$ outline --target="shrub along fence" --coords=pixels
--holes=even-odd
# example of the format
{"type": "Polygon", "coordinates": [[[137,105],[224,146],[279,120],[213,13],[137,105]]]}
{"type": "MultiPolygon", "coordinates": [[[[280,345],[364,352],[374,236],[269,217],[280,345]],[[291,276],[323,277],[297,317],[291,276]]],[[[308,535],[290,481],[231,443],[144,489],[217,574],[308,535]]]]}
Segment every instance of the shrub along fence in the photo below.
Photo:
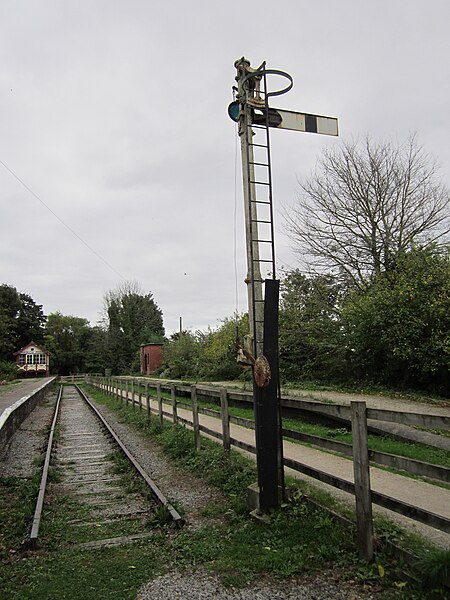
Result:
{"type": "MultiPolygon", "coordinates": [[[[375,409],[367,409],[364,402],[352,402],[350,406],[325,404],[308,400],[281,398],[282,407],[331,417],[339,420],[351,422],[353,445],[283,429],[283,437],[294,439],[348,455],[353,457],[355,483],[304,464],[285,456],[283,460],[284,465],[297,471],[355,496],[360,556],[369,560],[373,557],[372,502],[378,505],[450,534],[450,520],[445,517],[401,501],[370,489],[369,461],[450,483],[450,469],[385,453],[369,451],[367,445],[367,418],[421,426],[434,429],[450,430],[450,419],[444,416],[426,415],[375,409]]],[[[165,417],[176,423],[183,423],[193,428],[196,448],[201,448],[201,432],[221,441],[227,452],[232,445],[255,455],[256,446],[230,437],[230,422],[249,428],[254,428],[254,421],[229,415],[228,405],[230,401],[251,402],[252,394],[202,386],[189,386],[172,383],[165,383],[143,378],[125,378],[93,376],[86,376],[87,382],[127,404],[131,403],[134,410],[146,411],[149,419],[154,412],[162,422],[165,417]],[[200,424],[199,413],[220,419],[221,425],[220,432],[200,424]],[[220,404],[220,410],[199,407],[199,399],[220,404]],[[178,407],[192,412],[192,420],[179,415],[178,407]],[[152,400],[157,402],[152,408],[152,400]]]]}

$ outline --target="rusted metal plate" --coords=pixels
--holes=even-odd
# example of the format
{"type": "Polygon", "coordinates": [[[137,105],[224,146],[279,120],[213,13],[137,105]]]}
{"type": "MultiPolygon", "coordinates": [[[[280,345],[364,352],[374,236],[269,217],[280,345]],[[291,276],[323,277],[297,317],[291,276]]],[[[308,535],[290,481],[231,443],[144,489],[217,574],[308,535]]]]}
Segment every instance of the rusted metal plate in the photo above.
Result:
{"type": "Polygon", "coordinates": [[[259,388],[267,387],[269,385],[271,377],[271,371],[269,363],[265,357],[262,355],[256,358],[254,368],[254,377],[256,384],[259,388]]]}

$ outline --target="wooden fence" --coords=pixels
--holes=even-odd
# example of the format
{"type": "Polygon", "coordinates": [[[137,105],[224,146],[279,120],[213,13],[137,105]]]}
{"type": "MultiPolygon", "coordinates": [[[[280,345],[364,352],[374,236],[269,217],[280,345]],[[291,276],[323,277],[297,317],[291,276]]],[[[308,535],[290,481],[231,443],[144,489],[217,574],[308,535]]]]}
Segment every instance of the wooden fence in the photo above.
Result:
{"type": "Polygon", "coordinates": [[[81,383],[85,381],[87,377],[96,377],[98,378],[102,376],[98,374],[70,374],[72,375],[58,376],[58,382],[62,384],[68,384],[81,383]]]}
{"type": "MultiPolygon", "coordinates": [[[[350,422],[353,436],[353,445],[283,429],[283,438],[290,438],[327,448],[353,457],[355,483],[316,469],[287,457],[283,459],[284,465],[327,484],[354,495],[356,502],[357,523],[360,557],[370,560],[373,555],[372,502],[378,505],[450,534],[450,519],[374,491],[370,489],[369,461],[390,466],[450,483],[450,469],[384,453],[369,451],[367,445],[367,418],[395,422],[408,423],[436,429],[450,429],[450,418],[443,416],[425,415],[367,408],[364,402],[352,402],[350,406],[323,404],[319,402],[281,398],[282,407],[340,418],[350,422]]],[[[201,386],[190,386],[159,382],[143,378],[126,378],[87,376],[85,381],[127,404],[131,402],[133,409],[146,410],[148,419],[155,412],[160,422],[165,418],[193,427],[196,449],[201,447],[201,432],[221,441],[227,452],[232,445],[255,455],[256,447],[230,437],[230,422],[253,429],[255,421],[229,415],[228,406],[230,401],[246,402],[251,400],[251,394],[201,386]],[[199,414],[209,415],[221,420],[221,433],[200,424],[199,414]],[[218,410],[199,407],[199,400],[218,403],[218,410]],[[178,407],[192,411],[192,420],[182,418],[178,413],[178,407]],[[152,400],[156,400],[156,409],[151,406],[152,400]]]]}

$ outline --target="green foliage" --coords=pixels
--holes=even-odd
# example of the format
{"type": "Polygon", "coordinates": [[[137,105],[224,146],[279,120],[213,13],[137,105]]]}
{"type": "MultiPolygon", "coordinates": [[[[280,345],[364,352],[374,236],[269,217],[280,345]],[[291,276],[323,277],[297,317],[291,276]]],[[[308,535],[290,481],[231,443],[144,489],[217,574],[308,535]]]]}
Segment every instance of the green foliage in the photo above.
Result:
{"type": "Polygon", "coordinates": [[[143,294],[137,284],[129,282],[106,294],[105,299],[107,319],[107,345],[109,366],[114,373],[125,373],[131,371],[136,354],[141,344],[151,342],[159,342],[163,340],[164,332],[162,313],[153,298],[151,293],[143,294]]]}
{"type": "Polygon", "coordinates": [[[188,331],[184,331],[180,333],[173,334],[169,340],[165,342],[164,349],[164,360],[167,376],[174,378],[197,378],[197,369],[200,351],[200,340],[198,336],[188,331]]]}
{"type": "Polygon", "coordinates": [[[51,355],[50,362],[50,367],[53,372],[62,375],[67,375],[73,373],[84,373],[86,370],[86,357],[89,352],[90,343],[92,338],[92,330],[87,319],[83,319],[79,317],[65,316],[58,312],[49,314],[46,327],[45,346],[51,355]]]}
{"type": "Polygon", "coordinates": [[[14,287],[4,284],[0,285],[0,360],[11,361],[13,353],[32,341],[38,344],[42,344],[44,337],[44,331],[43,327],[46,319],[43,313],[41,305],[37,305],[29,295],[23,293],[19,293],[14,287]]]}
{"type": "Polygon", "coordinates": [[[280,352],[280,373],[283,380],[293,380],[312,379],[317,381],[338,379],[342,378],[345,368],[345,350],[339,316],[339,308],[344,291],[341,285],[330,275],[305,276],[298,269],[287,273],[281,283],[280,330],[279,348],[280,352]]]}
{"type": "Polygon", "coordinates": [[[43,309],[42,305],[37,305],[29,295],[23,293],[19,293],[20,306],[17,317],[17,322],[18,350],[33,340],[38,344],[43,343],[44,335],[44,330],[46,319],[43,313],[43,309]]]}
{"type": "Polygon", "coordinates": [[[172,335],[165,345],[164,350],[164,356],[167,375],[174,378],[207,379],[223,380],[234,379],[240,376],[242,372],[236,361],[236,337],[238,332],[240,339],[248,333],[248,319],[247,314],[224,319],[221,326],[216,329],[209,329],[206,333],[198,332],[194,333],[186,331],[172,335]]]}
{"type": "Polygon", "coordinates": [[[16,363],[13,363],[5,361],[0,361],[0,381],[11,381],[17,378],[17,368],[16,363]]]}
{"type": "Polygon", "coordinates": [[[450,577],[450,550],[438,549],[434,549],[432,550],[425,550],[419,558],[416,565],[421,575],[424,582],[431,586],[439,585],[443,581],[449,581],[450,577]]]}
{"type": "Polygon", "coordinates": [[[435,247],[414,248],[399,257],[391,270],[376,277],[370,287],[364,292],[351,295],[343,311],[343,323],[346,333],[347,343],[352,352],[352,365],[359,376],[389,385],[422,388],[444,393],[450,386],[450,311],[450,253],[448,248],[440,251],[435,247]]]}
{"type": "Polygon", "coordinates": [[[236,339],[238,334],[242,344],[242,337],[247,335],[249,330],[248,319],[248,315],[236,315],[232,318],[226,318],[222,321],[222,325],[214,330],[209,329],[202,337],[201,349],[198,370],[198,374],[200,378],[205,379],[228,380],[237,378],[241,375],[242,371],[236,360],[236,339]]]}
{"type": "Polygon", "coordinates": [[[0,477],[0,562],[9,558],[7,548],[11,548],[14,552],[18,550],[20,544],[24,541],[30,529],[30,524],[34,512],[35,504],[35,499],[39,489],[40,478],[37,476],[32,479],[28,479],[15,477],[0,477]]]}
{"type": "Polygon", "coordinates": [[[16,320],[20,306],[18,294],[16,289],[7,285],[0,285],[0,358],[6,360],[10,360],[14,351],[21,349],[17,345],[16,324],[16,320]]]}
{"type": "Polygon", "coordinates": [[[88,334],[86,338],[86,342],[83,353],[83,372],[92,373],[104,373],[105,369],[109,367],[106,348],[107,344],[107,333],[105,329],[97,325],[89,328],[88,334]]]}

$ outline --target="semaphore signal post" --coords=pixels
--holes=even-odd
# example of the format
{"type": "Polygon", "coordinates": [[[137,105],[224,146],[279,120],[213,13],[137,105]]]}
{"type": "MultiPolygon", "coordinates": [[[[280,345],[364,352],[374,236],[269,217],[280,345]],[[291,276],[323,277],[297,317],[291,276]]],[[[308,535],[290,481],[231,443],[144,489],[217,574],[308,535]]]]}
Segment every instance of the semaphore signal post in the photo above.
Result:
{"type": "Polygon", "coordinates": [[[243,57],[235,62],[237,73],[236,99],[228,106],[229,116],[238,123],[241,143],[245,214],[247,261],[247,284],[250,336],[239,350],[238,361],[252,366],[253,372],[253,389],[258,480],[256,488],[252,487],[250,496],[252,508],[265,512],[281,503],[284,498],[284,480],[279,376],[278,367],[278,325],[279,281],[276,276],[272,183],[269,129],[274,128],[338,136],[338,122],[335,118],[278,109],[269,106],[269,98],[289,92],[293,85],[293,78],[283,71],[267,69],[265,62],[256,69],[252,68],[250,62],[243,57]],[[269,76],[276,76],[284,82],[285,88],[269,91],[267,81],[269,76]]]}

